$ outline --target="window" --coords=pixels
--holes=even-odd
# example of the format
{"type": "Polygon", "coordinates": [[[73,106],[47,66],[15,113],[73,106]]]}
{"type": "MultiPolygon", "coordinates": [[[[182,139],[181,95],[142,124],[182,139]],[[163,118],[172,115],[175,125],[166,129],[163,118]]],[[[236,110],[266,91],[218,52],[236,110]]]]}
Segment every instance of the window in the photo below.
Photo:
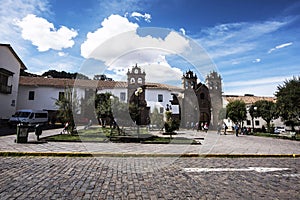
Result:
{"type": "Polygon", "coordinates": [[[0,91],[1,93],[10,94],[12,93],[12,87],[11,83],[8,83],[12,80],[10,79],[14,73],[7,70],[3,68],[0,68],[0,91]]]}
{"type": "Polygon", "coordinates": [[[59,92],[59,98],[58,98],[60,101],[63,100],[64,96],[65,93],[63,92],[59,92]]]}
{"type": "Polygon", "coordinates": [[[162,94],[158,94],[158,102],[163,102],[163,95],[162,94]]]}
{"type": "Polygon", "coordinates": [[[133,78],[131,78],[130,81],[131,84],[134,84],[135,83],[135,79],[133,78]]]}
{"type": "Polygon", "coordinates": [[[29,95],[28,100],[34,100],[35,92],[33,91],[29,91],[29,95]]]}
{"type": "Polygon", "coordinates": [[[120,95],[120,99],[121,101],[125,101],[126,99],[126,93],[125,92],[121,92],[120,95]]]}
{"type": "Polygon", "coordinates": [[[247,120],[247,126],[250,126],[251,125],[251,121],[249,120],[247,120]]]}
{"type": "Polygon", "coordinates": [[[48,118],[48,117],[47,113],[35,113],[35,118],[48,118]]]}
{"type": "Polygon", "coordinates": [[[138,83],[141,84],[142,84],[143,81],[142,78],[138,78],[138,83]]]}
{"type": "Polygon", "coordinates": [[[205,98],[205,94],[203,93],[200,94],[200,99],[204,99],[205,98]]]}
{"type": "Polygon", "coordinates": [[[17,101],[13,100],[12,99],[11,106],[15,107],[15,104],[16,102],[17,101]]]}
{"type": "Polygon", "coordinates": [[[255,126],[259,126],[260,125],[259,120],[256,120],[255,122],[255,126]]]}
{"type": "Polygon", "coordinates": [[[162,107],[160,107],[160,113],[163,113],[164,112],[164,108],[162,107]]]}

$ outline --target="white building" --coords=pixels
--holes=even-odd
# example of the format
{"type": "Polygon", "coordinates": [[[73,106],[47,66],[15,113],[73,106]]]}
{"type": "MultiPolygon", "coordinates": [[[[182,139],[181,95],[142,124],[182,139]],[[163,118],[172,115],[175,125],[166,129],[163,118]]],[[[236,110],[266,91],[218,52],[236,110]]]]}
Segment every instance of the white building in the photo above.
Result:
{"type": "Polygon", "coordinates": [[[24,70],[27,68],[22,61],[13,49],[9,44],[0,44],[0,100],[1,98],[0,105],[1,110],[0,115],[0,119],[4,119],[4,120],[8,119],[15,113],[17,105],[18,95],[19,82],[20,70],[24,70]]]}
{"type": "MultiPolygon", "coordinates": [[[[137,86],[132,83],[138,82],[141,75],[143,75],[142,80],[145,78],[143,72],[137,73],[133,72],[129,78],[128,76],[128,82],[116,81],[87,80],[50,78],[38,77],[25,77],[21,76],[20,80],[17,105],[17,109],[27,109],[46,110],[50,113],[59,110],[55,104],[56,100],[60,98],[65,92],[66,87],[76,90],[76,95],[79,101],[82,99],[87,99],[97,91],[97,93],[110,93],[123,102],[128,102],[128,96],[132,95],[137,86]]],[[[154,108],[158,109],[160,113],[164,113],[167,106],[173,98],[173,94],[183,94],[183,88],[157,83],[150,83],[144,82],[145,89],[144,93],[147,104],[147,107],[150,107],[150,112],[153,112],[154,108]]],[[[275,97],[270,97],[244,96],[222,95],[223,108],[225,108],[228,103],[235,100],[241,100],[245,102],[248,110],[252,104],[259,100],[275,101],[275,97]]],[[[253,119],[253,123],[249,113],[247,113],[247,120],[242,124],[246,127],[262,128],[263,124],[266,128],[266,122],[261,118],[257,118],[253,119]]],[[[270,122],[276,126],[282,126],[283,124],[279,118],[270,122]]],[[[233,127],[233,122],[228,119],[224,120],[228,127],[233,127]]],[[[174,114],[179,114],[179,108],[174,108],[173,106],[172,110],[174,114]]]]}
{"type": "MultiPolygon", "coordinates": [[[[79,101],[82,99],[89,98],[89,96],[94,94],[97,88],[97,93],[104,93],[108,92],[117,97],[123,102],[127,102],[128,98],[127,82],[115,81],[87,80],[51,78],[37,77],[27,77],[21,76],[20,80],[17,105],[17,109],[27,109],[46,110],[50,112],[58,109],[55,104],[56,100],[60,98],[60,95],[64,94],[66,87],[76,90],[76,95],[79,101]]],[[[155,83],[146,83],[146,88],[145,95],[147,103],[147,106],[149,106],[152,112],[155,106],[162,114],[167,105],[170,104],[170,100],[172,100],[172,93],[175,93],[182,89],[180,88],[163,84],[155,83]]]]}
{"type": "MultiPolygon", "coordinates": [[[[266,121],[261,118],[261,117],[252,119],[249,112],[251,105],[260,100],[265,100],[269,101],[276,102],[276,98],[274,97],[265,97],[250,95],[241,96],[235,95],[224,95],[223,98],[223,108],[226,108],[226,105],[230,102],[237,100],[241,100],[245,102],[246,106],[247,114],[247,120],[243,121],[243,125],[248,128],[262,129],[262,126],[267,127],[267,125],[266,121]]],[[[282,121],[279,117],[278,119],[273,120],[272,119],[271,124],[274,124],[274,126],[284,126],[282,121]]],[[[234,127],[234,122],[233,122],[229,119],[225,119],[224,121],[230,129],[233,125],[234,127]]]]}

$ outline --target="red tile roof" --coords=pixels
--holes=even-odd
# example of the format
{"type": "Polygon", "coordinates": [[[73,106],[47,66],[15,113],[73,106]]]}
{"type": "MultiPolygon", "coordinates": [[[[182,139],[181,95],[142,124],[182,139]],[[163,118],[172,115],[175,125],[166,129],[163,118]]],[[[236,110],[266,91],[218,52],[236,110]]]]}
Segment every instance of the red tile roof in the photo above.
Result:
{"type": "Polygon", "coordinates": [[[240,96],[230,95],[226,95],[224,96],[227,101],[230,102],[237,100],[241,100],[245,102],[247,104],[252,104],[260,100],[264,100],[276,102],[276,98],[274,97],[270,97],[254,96],[240,96]]]}
{"type": "MultiPolygon", "coordinates": [[[[36,77],[32,77],[20,76],[20,79],[19,84],[23,86],[41,86],[50,87],[63,88],[67,86],[70,87],[74,87],[87,88],[96,89],[94,88],[103,89],[123,88],[127,88],[127,82],[121,81],[108,81],[90,80],[72,79],[52,78],[36,77]]],[[[154,89],[178,90],[182,90],[178,87],[165,84],[155,83],[146,83],[146,87],[149,89],[153,88],[154,89]]]]}

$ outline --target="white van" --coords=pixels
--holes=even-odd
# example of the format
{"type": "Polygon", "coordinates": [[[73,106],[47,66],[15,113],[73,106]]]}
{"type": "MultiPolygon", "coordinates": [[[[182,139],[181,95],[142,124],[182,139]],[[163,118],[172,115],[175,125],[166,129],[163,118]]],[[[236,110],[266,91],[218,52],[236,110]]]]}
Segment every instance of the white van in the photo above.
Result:
{"type": "Polygon", "coordinates": [[[15,125],[21,123],[25,123],[30,125],[39,124],[43,125],[48,123],[48,113],[47,111],[39,110],[35,110],[25,109],[23,110],[18,110],[9,120],[9,125],[15,125]]]}

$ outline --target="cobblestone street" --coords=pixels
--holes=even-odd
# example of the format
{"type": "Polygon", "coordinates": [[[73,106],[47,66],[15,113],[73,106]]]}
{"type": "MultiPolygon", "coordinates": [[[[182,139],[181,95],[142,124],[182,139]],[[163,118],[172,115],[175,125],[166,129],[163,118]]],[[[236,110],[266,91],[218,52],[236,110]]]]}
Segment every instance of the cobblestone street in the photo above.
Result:
{"type": "Polygon", "coordinates": [[[209,158],[128,158],[117,157],[113,158],[103,157],[76,158],[62,157],[0,157],[0,199],[300,199],[300,174],[299,170],[300,162],[299,158],[209,158]],[[185,168],[237,169],[237,171],[186,172],[185,168]],[[282,170],[266,172],[252,171],[241,171],[249,167],[286,168],[282,170]]]}

